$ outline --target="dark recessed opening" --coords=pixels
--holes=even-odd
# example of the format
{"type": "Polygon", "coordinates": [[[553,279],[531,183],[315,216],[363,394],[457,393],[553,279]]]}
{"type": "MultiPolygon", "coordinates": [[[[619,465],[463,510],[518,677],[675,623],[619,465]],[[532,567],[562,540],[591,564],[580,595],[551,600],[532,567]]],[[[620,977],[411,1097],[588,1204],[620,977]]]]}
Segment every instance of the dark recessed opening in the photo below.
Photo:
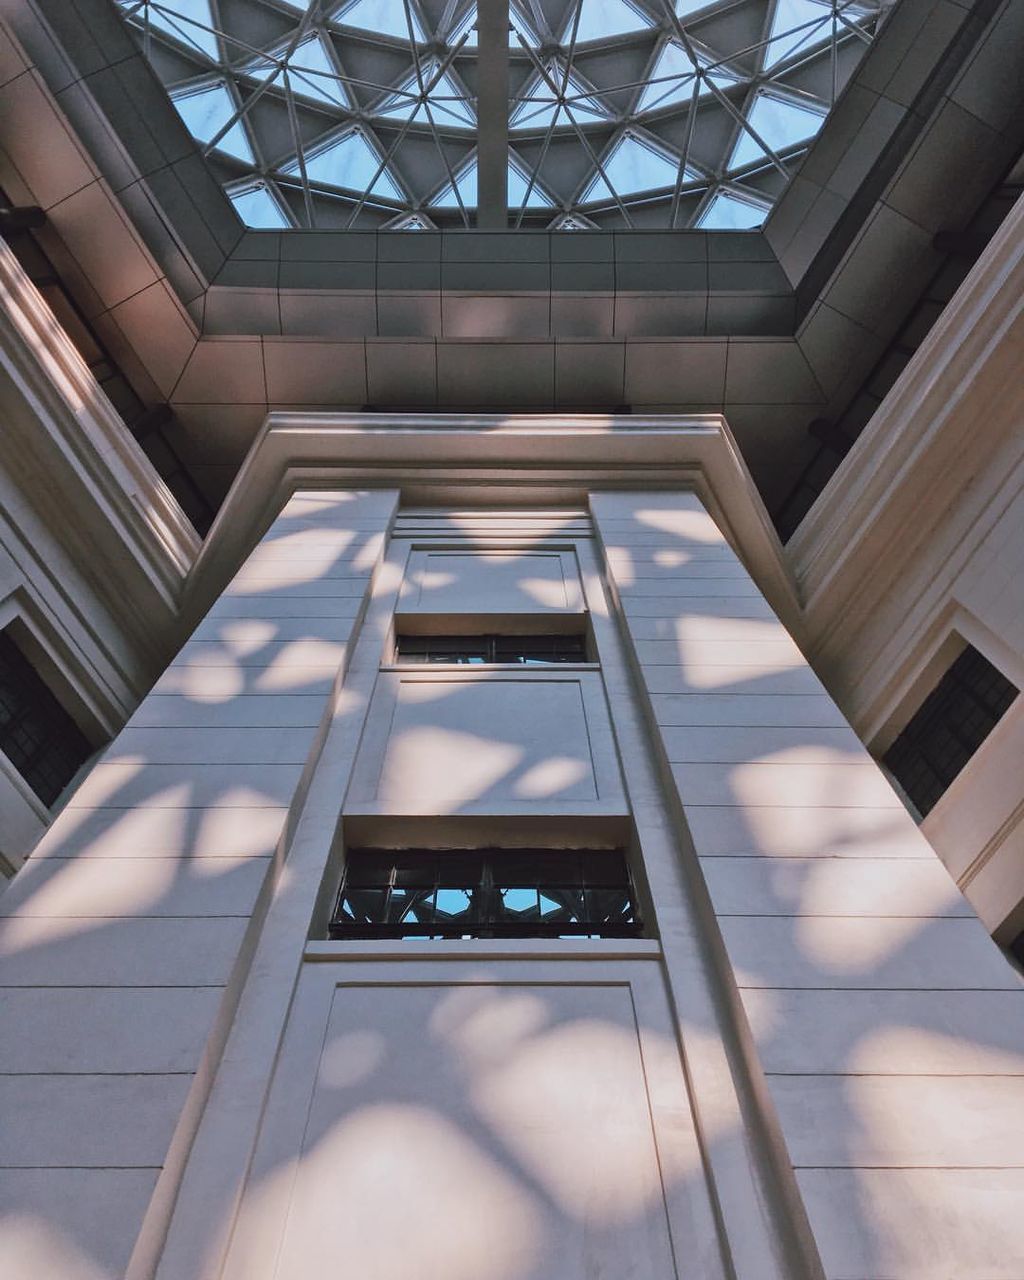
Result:
{"type": "Polygon", "coordinates": [[[582,635],[479,635],[467,636],[399,635],[396,641],[396,661],[406,663],[478,665],[483,664],[514,664],[521,665],[583,663],[587,661],[586,637],[582,635]]]}
{"type": "Polygon", "coordinates": [[[927,815],[981,745],[1020,691],[977,650],[968,646],[952,665],[884,755],[883,761],[922,816],[927,815]]]}
{"type": "Polygon", "coordinates": [[[618,938],[639,936],[643,930],[627,861],[622,851],[546,849],[370,850],[350,850],[329,934],[332,939],[463,938],[618,938]]]}
{"type": "Polygon", "coordinates": [[[47,686],[6,629],[0,633],[0,749],[43,803],[51,807],[92,751],[92,746],[69,714],[47,686]]]}

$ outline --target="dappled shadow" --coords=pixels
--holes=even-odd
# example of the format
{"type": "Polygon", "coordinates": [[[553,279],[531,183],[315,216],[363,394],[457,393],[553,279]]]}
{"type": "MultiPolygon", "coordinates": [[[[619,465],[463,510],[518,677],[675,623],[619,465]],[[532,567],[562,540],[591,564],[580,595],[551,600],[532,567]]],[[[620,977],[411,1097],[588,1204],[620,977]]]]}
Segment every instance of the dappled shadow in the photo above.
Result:
{"type": "MultiPolygon", "coordinates": [[[[637,1020],[626,984],[590,985],[580,973],[551,986],[533,983],[509,963],[443,984],[338,987],[313,1078],[294,1077],[278,1083],[281,1092],[313,1092],[300,1150],[257,1167],[234,1241],[228,1276],[263,1275],[266,1250],[281,1248],[274,1275],[291,1280],[343,1259],[352,1272],[378,1280],[456,1280],[485,1277],[489,1280],[580,1280],[594,1273],[662,1280],[676,1274],[673,1251],[701,1262],[678,1273],[712,1280],[723,1275],[675,1042],[637,1020]],[[669,1079],[675,1092],[673,1129],[651,1095],[669,1079]],[[678,1210],[671,1228],[666,1196],[678,1210]],[[672,1238],[683,1224],[688,1238],[672,1238]]],[[[315,1035],[312,1025],[290,1035],[315,1035]]]]}
{"type": "MultiPolygon", "coordinates": [[[[698,519],[671,544],[608,553],[619,587],[645,585],[626,601],[632,641],[665,741],[716,743],[706,756],[671,763],[726,946],[830,1272],[925,1278],[924,1263],[902,1261],[900,1225],[922,1214],[947,1218],[946,1241],[971,1238],[965,1210],[925,1162],[972,1164],[971,1134],[985,1151],[998,1145],[991,1126],[972,1129],[954,1091],[913,1083],[947,1077],[1012,1080],[1024,1074],[1024,1032],[1010,1007],[1021,988],[945,881],[907,869],[935,862],[797,651],[743,574],[720,575],[735,559],[698,519]],[[743,741],[709,731],[747,727],[744,706],[763,732],[743,741]],[[738,864],[739,889],[716,883],[720,863],[738,864]],[[851,881],[846,864],[878,866],[877,881],[851,881]],[[894,1118],[912,1113],[914,1130],[901,1148],[894,1118]],[[900,1182],[873,1175],[913,1165],[900,1182]]],[[[254,1209],[297,1179],[283,1258],[298,1276],[344,1264],[368,1280],[571,1277],[580,1259],[617,1277],[717,1276],[720,1260],[667,1240],[664,1199],[674,1190],[697,1204],[707,1175],[684,1141],[653,1152],[649,1123],[635,1110],[647,1087],[633,1072],[638,1030],[573,991],[563,1007],[550,992],[476,996],[470,988],[383,1015],[398,986],[339,1001],[302,1155],[276,1161],[251,1187],[254,1209]]],[[[220,987],[228,981],[323,719],[359,724],[366,703],[334,683],[380,545],[377,533],[360,531],[320,542],[302,530],[272,536],[257,571],[247,565],[76,796],[6,896],[0,955],[8,986],[220,987]],[[153,712],[166,699],[181,710],[175,726],[153,712]]],[[[397,795],[415,774],[437,812],[521,800],[584,806],[597,795],[586,727],[553,703],[524,736],[509,732],[503,711],[479,712],[473,684],[433,682],[391,768],[397,795]]],[[[97,1205],[90,1228],[45,1188],[9,1222],[34,1267],[82,1278],[115,1274],[114,1245],[96,1243],[94,1221],[109,1221],[118,1248],[130,1249],[142,1210],[134,1202],[97,1205]]],[[[100,1051],[88,1036],[70,1046],[64,1069],[84,1076],[119,1069],[161,1074],[145,1057],[146,1036],[129,1027],[100,1051]]],[[[181,1113],[171,1091],[146,1108],[147,1144],[132,1150],[140,1180],[155,1178],[181,1113]]],[[[685,1131],[689,1112],[674,1039],[642,1026],[643,1043],[676,1065],[677,1108],[685,1131]]],[[[521,582],[524,611],[552,609],[552,581],[529,565],[521,582]]],[[[142,1111],[126,1103],[108,1106],[110,1129],[131,1131],[142,1111]]],[[[417,582],[418,606],[441,602],[450,580],[417,582]]],[[[708,1124],[705,1151],[745,1137],[708,1124]]],[[[684,1027],[692,1042],[719,1034],[714,1025],[684,1027]]]]}
{"type": "Polygon", "coordinates": [[[1024,991],[881,773],[864,750],[707,516],[698,511],[637,511],[631,526],[624,521],[603,527],[611,570],[622,594],[640,677],[648,693],[729,958],[828,1274],[897,1276],[911,1280],[956,1274],[959,1280],[1018,1280],[1012,1245],[1015,1154],[1014,1119],[1024,1101],[1024,991]],[[986,1231],[978,1232],[971,1180],[987,1163],[1009,1172],[990,1176],[994,1201],[981,1209],[986,1231]]]}

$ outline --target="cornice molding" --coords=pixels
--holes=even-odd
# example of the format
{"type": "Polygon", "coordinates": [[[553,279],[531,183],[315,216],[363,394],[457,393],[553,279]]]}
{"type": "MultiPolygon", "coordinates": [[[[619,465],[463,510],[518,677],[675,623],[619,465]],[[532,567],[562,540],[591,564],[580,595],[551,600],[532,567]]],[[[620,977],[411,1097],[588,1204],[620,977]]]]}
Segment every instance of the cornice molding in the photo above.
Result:
{"type": "Polygon", "coordinates": [[[189,577],[184,610],[186,623],[193,624],[203,614],[294,491],[329,487],[399,489],[406,505],[493,506],[536,505],[585,506],[588,492],[603,489],[692,489],[699,494],[773,607],[795,633],[801,626],[796,591],[778,538],[726,423],[720,415],[627,417],[570,415],[418,414],[274,413],[268,417],[239,472],[189,577]]]}
{"type": "Polygon", "coordinates": [[[859,619],[879,604],[903,576],[909,560],[955,520],[967,530],[973,522],[970,486],[1024,421],[1024,199],[1017,204],[786,547],[803,595],[808,623],[816,648],[825,648],[839,627],[849,636],[859,619]]]}
{"type": "Polygon", "coordinates": [[[47,546],[39,541],[39,529],[59,547],[111,617],[116,619],[125,632],[161,655],[166,649],[166,629],[176,616],[184,579],[199,550],[200,540],[174,499],[7,246],[0,243],[0,369],[3,377],[4,425],[0,437],[0,463],[16,487],[5,502],[6,516],[39,565],[40,578],[48,577],[73,607],[70,586],[49,570],[47,546]]]}

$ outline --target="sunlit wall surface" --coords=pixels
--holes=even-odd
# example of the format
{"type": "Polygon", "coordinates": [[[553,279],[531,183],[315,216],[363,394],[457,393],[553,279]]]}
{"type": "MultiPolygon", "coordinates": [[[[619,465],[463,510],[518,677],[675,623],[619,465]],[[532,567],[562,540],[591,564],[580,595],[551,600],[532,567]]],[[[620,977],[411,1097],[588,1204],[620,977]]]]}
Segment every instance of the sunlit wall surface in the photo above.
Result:
{"type": "Polygon", "coordinates": [[[499,129],[478,128],[479,50],[474,0],[232,0],[117,0],[128,22],[246,225],[265,228],[381,226],[406,230],[475,225],[479,146],[508,148],[507,190],[510,225],[578,230],[597,227],[752,228],[762,224],[879,28],[886,6],[878,0],[663,0],[515,0],[509,7],[509,110],[499,129]]]}

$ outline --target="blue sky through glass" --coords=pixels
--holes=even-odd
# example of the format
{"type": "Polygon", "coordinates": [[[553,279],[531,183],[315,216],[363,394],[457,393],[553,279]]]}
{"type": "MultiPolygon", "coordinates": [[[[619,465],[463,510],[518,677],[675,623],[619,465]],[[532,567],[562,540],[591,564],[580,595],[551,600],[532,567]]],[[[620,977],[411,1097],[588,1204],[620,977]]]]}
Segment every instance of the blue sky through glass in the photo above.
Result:
{"type": "MultiPolygon", "coordinates": [[[[819,131],[824,121],[824,114],[763,92],[758,94],[755,103],[748,116],[751,126],[774,152],[783,151],[796,144],[812,137],[819,131]]],[[[730,160],[730,168],[740,168],[765,156],[764,150],[745,129],[740,134],[730,160]]]]}
{"type": "Polygon", "coordinates": [[[228,193],[232,203],[243,222],[249,227],[265,229],[279,229],[289,226],[288,221],[273,198],[264,186],[258,185],[242,190],[228,193]]]}
{"type": "MultiPolygon", "coordinates": [[[[694,65],[689,55],[678,43],[670,42],[663,46],[638,104],[638,110],[644,111],[679,103],[689,103],[693,93],[694,65]]],[[[725,71],[717,70],[703,77],[699,93],[701,97],[711,92],[709,80],[718,88],[724,90],[736,83],[736,78],[725,71]]],[[[707,62],[698,55],[698,66],[707,67],[707,62]]]]}
{"type": "MultiPolygon", "coordinates": [[[[203,142],[209,142],[237,111],[237,106],[226,86],[220,82],[182,92],[171,99],[192,135],[203,142]]],[[[254,160],[254,155],[242,123],[235,123],[217,144],[219,150],[251,164],[254,160]]]]}
{"type": "MultiPolygon", "coordinates": [[[[640,30],[654,25],[652,20],[624,0],[581,0],[576,37],[578,42],[585,42],[640,30]]],[[[574,6],[569,5],[562,38],[566,44],[571,39],[574,16],[574,6]]]]}
{"type": "MultiPolygon", "coordinates": [[[[616,145],[612,153],[602,160],[602,167],[616,194],[620,196],[653,189],[673,187],[677,181],[678,165],[661,153],[628,133],[616,145]]],[[[613,192],[599,173],[584,193],[583,202],[613,198],[613,192]]]]}
{"type": "MultiPolygon", "coordinates": [[[[464,93],[446,72],[432,88],[427,96],[435,122],[472,128],[475,123],[475,117],[464,93]]],[[[419,96],[419,82],[414,72],[400,87],[401,92],[388,98],[374,114],[399,120],[411,119],[426,121],[427,115],[422,103],[417,103],[414,95],[419,96]]],[[[434,62],[422,65],[421,72],[424,85],[431,84],[437,72],[438,64],[434,62]]]]}
{"type": "MultiPolygon", "coordinates": [[[[552,89],[546,80],[538,76],[511,115],[510,126],[514,128],[546,129],[554,119],[565,127],[571,125],[569,114],[564,105],[559,105],[552,89]]],[[[571,73],[568,78],[564,95],[573,119],[579,124],[603,122],[609,117],[591,106],[591,102],[599,100],[590,97],[590,91],[571,73]]],[[[548,68],[548,74],[556,86],[561,87],[566,69],[553,62],[548,68]]]]}
{"type": "MultiPolygon", "coordinates": [[[[380,159],[361,132],[355,130],[314,154],[305,156],[308,179],[358,192],[365,191],[394,200],[401,200],[402,194],[385,169],[370,188],[370,183],[380,164],[380,159]]],[[[300,171],[297,160],[285,165],[285,171],[297,175],[300,171]]]]}
{"type": "MultiPolygon", "coordinates": [[[[881,0],[672,0],[690,40],[679,40],[668,12],[645,0],[511,0],[509,125],[515,141],[508,201],[516,226],[687,226],[700,217],[743,219],[773,206],[879,26],[881,0]],[[515,217],[531,172],[536,173],[525,217],[515,217]],[[683,152],[687,160],[684,192],[674,197],[683,152]],[[763,143],[738,126],[737,116],[745,116],[763,143]],[[596,170],[595,155],[609,169],[608,183],[596,170]],[[570,51],[574,28],[579,51],[570,51]]],[[[476,206],[476,167],[468,166],[476,123],[476,0],[409,0],[415,44],[410,47],[406,1],[402,0],[270,0],[116,0],[132,29],[231,199],[260,190],[241,204],[256,217],[283,217],[288,225],[402,227],[414,213],[430,226],[463,222],[451,183],[455,165],[467,205],[476,206]],[[375,201],[360,201],[359,175],[371,176],[385,153],[389,170],[375,180],[375,201]],[[427,81],[449,59],[424,108],[416,66],[427,81]],[[261,81],[259,101],[245,117],[227,127],[261,81]],[[303,192],[294,145],[303,148],[310,190],[303,192]]]]}
{"type": "MultiPolygon", "coordinates": [[[[217,39],[213,31],[214,23],[209,0],[169,0],[165,5],[147,0],[138,9],[138,17],[144,24],[147,20],[151,26],[167,32],[202,53],[215,60],[219,57],[217,39]]],[[[122,7],[136,7],[131,0],[118,0],[122,7]]]]}
{"type": "Polygon", "coordinates": [[[526,888],[510,888],[501,890],[502,903],[506,910],[518,912],[536,911],[538,906],[538,897],[537,890],[526,888]]]}
{"type": "Polygon", "coordinates": [[[710,202],[698,220],[698,226],[703,229],[726,230],[740,230],[753,229],[761,226],[769,210],[736,198],[726,193],[719,193],[710,202]]]}
{"type": "MultiPolygon", "coordinates": [[[[347,25],[403,39],[408,39],[408,27],[404,0],[355,0],[352,4],[339,9],[336,14],[338,20],[347,25]]],[[[410,6],[414,35],[417,40],[426,42],[427,38],[414,9],[410,6]]]]}
{"type": "Polygon", "coordinates": [[[770,40],[765,53],[765,69],[771,68],[801,49],[810,46],[828,37],[831,32],[832,7],[830,3],[819,3],[814,0],[776,0],[770,33],[770,40]]]}

